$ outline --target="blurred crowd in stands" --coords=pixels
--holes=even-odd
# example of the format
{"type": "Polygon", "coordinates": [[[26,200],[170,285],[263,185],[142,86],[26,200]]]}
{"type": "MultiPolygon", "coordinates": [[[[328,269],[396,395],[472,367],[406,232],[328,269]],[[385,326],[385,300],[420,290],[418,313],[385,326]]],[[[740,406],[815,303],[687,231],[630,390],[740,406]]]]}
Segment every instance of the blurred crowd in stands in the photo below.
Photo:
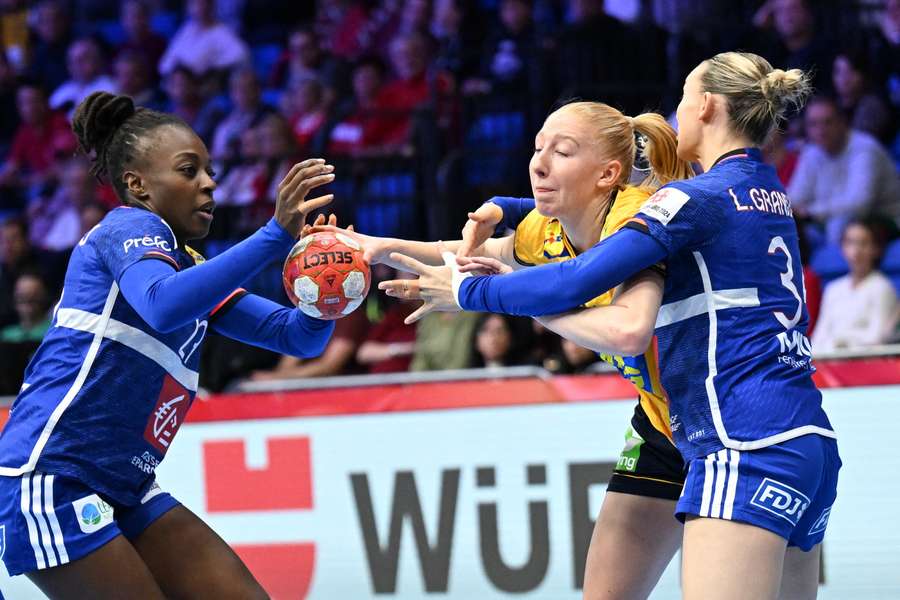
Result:
{"type": "MultiPolygon", "coordinates": [[[[14,393],[29,355],[47,328],[71,248],[118,203],[110,188],[93,179],[68,125],[74,106],[94,90],[130,94],[138,104],[178,114],[206,140],[218,174],[217,208],[211,236],[196,247],[208,256],[216,255],[264,223],[272,215],[275,187],[291,164],[304,157],[323,156],[336,165],[334,212],[364,233],[431,240],[457,238],[467,212],[494,195],[530,195],[527,168],[534,133],[553,106],[572,98],[605,101],[633,115],[649,108],[670,116],[678,101],[684,76],[701,60],[723,50],[742,49],[763,54],[777,67],[811,69],[818,95],[768,142],[765,152],[787,188],[804,242],[805,279],[815,353],[886,343],[897,338],[900,245],[896,231],[900,214],[900,0],[344,0],[122,0],[0,0],[0,340],[5,364],[0,379],[2,393],[14,393]]],[[[589,370],[598,357],[523,320],[475,314],[432,314],[416,327],[402,325],[412,306],[373,294],[361,310],[342,320],[323,357],[306,361],[274,355],[213,336],[206,345],[203,385],[216,391],[241,378],[264,379],[537,363],[559,373],[589,370]]],[[[277,260],[248,289],[286,304],[277,260]]],[[[378,268],[375,279],[395,276],[378,268]]]]}

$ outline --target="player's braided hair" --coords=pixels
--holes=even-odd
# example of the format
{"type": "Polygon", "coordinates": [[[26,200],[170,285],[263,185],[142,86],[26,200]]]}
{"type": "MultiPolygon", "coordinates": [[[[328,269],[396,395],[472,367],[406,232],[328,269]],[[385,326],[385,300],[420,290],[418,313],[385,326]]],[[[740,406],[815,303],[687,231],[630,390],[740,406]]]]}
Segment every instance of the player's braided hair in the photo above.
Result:
{"type": "Polygon", "coordinates": [[[174,115],[134,106],[133,100],[129,96],[111,94],[106,92],[95,92],[82,101],[75,110],[72,127],[81,148],[88,156],[93,153],[90,173],[99,179],[109,181],[122,203],[128,204],[128,191],[121,175],[147,150],[147,144],[141,142],[151,132],[162,125],[176,125],[188,127],[186,123],[174,115]]]}

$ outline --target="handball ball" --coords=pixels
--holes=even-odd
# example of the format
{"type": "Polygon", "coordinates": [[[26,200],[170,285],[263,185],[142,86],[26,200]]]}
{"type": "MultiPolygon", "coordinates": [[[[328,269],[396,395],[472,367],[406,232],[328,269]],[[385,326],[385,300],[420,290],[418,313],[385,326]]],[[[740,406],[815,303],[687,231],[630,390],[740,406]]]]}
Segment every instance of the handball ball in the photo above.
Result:
{"type": "Polygon", "coordinates": [[[361,305],[369,290],[371,279],[370,268],[363,258],[362,247],[355,241],[342,233],[319,232],[308,235],[296,243],[289,254],[283,268],[283,283],[288,296],[301,311],[312,317],[325,320],[334,320],[348,315],[361,305]]]}

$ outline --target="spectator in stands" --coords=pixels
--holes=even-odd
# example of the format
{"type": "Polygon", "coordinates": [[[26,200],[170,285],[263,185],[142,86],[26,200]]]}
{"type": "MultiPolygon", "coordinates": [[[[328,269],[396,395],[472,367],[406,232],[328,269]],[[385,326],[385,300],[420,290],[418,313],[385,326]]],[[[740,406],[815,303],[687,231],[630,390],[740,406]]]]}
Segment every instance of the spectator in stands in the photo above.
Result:
{"type": "Polygon", "coordinates": [[[67,53],[70,41],[69,18],[64,3],[60,0],[44,0],[35,6],[35,17],[34,36],[29,64],[27,72],[30,78],[40,83],[45,90],[53,90],[60,86],[69,76],[66,65],[67,53]]]}
{"type": "Polygon", "coordinates": [[[45,92],[39,85],[32,83],[24,83],[18,88],[16,98],[18,113],[21,123],[15,134],[12,146],[6,162],[0,170],[0,186],[23,186],[37,189],[44,185],[55,173],[56,162],[60,157],[71,155],[76,149],[77,143],[65,115],[50,110],[45,92]]]}
{"type": "Polygon", "coordinates": [[[467,368],[472,364],[474,333],[480,317],[478,313],[462,312],[458,313],[430,313],[417,322],[415,353],[410,367],[411,371],[424,371],[467,368]]]}
{"type": "Polygon", "coordinates": [[[205,100],[201,92],[200,79],[192,70],[183,66],[178,66],[169,73],[165,79],[165,91],[168,97],[167,112],[173,113],[189,124],[202,139],[210,140],[218,115],[218,107],[205,100]]]}
{"type": "Polygon", "coordinates": [[[109,76],[104,73],[105,66],[101,47],[95,38],[86,37],[77,40],[68,48],[66,65],[71,78],[55,90],[50,97],[49,104],[55,110],[65,110],[71,114],[79,103],[90,94],[97,91],[111,91],[115,89],[115,83],[109,76]]]}
{"type": "Polygon", "coordinates": [[[83,234],[81,219],[81,211],[83,207],[96,202],[96,182],[89,172],[89,163],[82,157],[74,157],[62,165],[59,183],[54,191],[48,195],[34,199],[28,206],[29,231],[31,244],[38,249],[56,252],[64,251],[73,248],[83,234]]]}
{"type": "Polygon", "coordinates": [[[335,154],[356,154],[374,143],[374,133],[378,127],[377,101],[384,86],[386,68],[383,62],[376,57],[369,57],[360,60],[353,69],[352,80],[353,98],[336,107],[336,123],[329,132],[328,152],[335,154]]]}
{"type": "Polygon", "coordinates": [[[867,133],[884,142],[890,139],[892,132],[892,116],[889,108],[879,95],[873,92],[871,81],[871,73],[866,56],[862,52],[854,50],[846,50],[838,53],[833,63],[832,80],[838,104],[845,114],[852,128],[867,133]]]}
{"type": "Polygon", "coordinates": [[[229,79],[229,95],[232,107],[230,112],[219,122],[214,131],[210,150],[213,160],[221,162],[235,160],[237,156],[237,146],[240,134],[248,128],[257,126],[265,117],[273,112],[274,108],[264,104],[261,100],[261,89],[255,72],[249,67],[243,67],[233,71],[229,79]]]}
{"type": "Polygon", "coordinates": [[[508,94],[527,94],[532,87],[531,78],[538,69],[542,52],[542,48],[534,28],[532,2],[528,0],[502,0],[499,12],[501,26],[490,35],[482,53],[482,60],[478,77],[466,81],[463,85],[463,93],[471,94],[489,93],[493,91],[508,94]]]}
{"type": "Polygon", "coordinates": [[[480,22],[475,13],[473,4],[466,0],[435,0],[430,27],[430,32],[437,45],[433,62],[433,68],[452,74],[455,83],[460,83],[477,72],[480,61],[480,44],[485,35],[480,22]]]}
{"type": "Polygon", "coordinates": [[[366,336],[369,325],[364,305],[348,315],[336,321],[334,332],[322,355],[312,359],[302,359],[290,356],[283,356],[274,370],[254,371],[249,378],[254,381],[264,381],[357,374],[362,371],[355,359],[358,350],[366,336]]]}
{"type": "MultiPolygon", "coordinates": [[[[251,205],[261,200],[268,184],[266,177],[267,169],[265,162],[261,160],[261,150],[260,145],[261,133],[260,129],[251,127],[243,131],[240,136],[238,148],[238,159],[234,164],[229,165],[218,185],[216,193],[217,205],[221,207],[232,206],[246,206],[251,205]]],[[[219,219],[218,209],[215,220],[219,219]]]]}
{"type": "Polygon", "coordinates": [[[816,326],[821,307],[822,295],[822,285],[821,278],[811,265],[812,248],[807,233],[807,229],[798,221],[797,226],[799,251],[803,270],[803,287],[808,316],[808,322],[806,332],[807,337],[812,336],[816,326]]]}
{"type": "Polygon", "coordinates": [[[46,285],[38,273],[28,272],[19,276],[15,283],[14,292],[14,304],[18,322],[0,329],[0,342],[16,343],[32,341],[37,342],[41,340],[50,326],[50,302],[46,285]]]}
{"type": "Polygon", "coordinates": [[[774,167],[783,186],[787,187],[793,176],[799,158],[799,154],[794,148],[789,147],[786,133],[779,128],[772,132],[762,149],[764,155],[765,161],[774,167]]]}
{"type": "Polygon", "coordinates": [[[343,88],[341,63],[328,54],[315,32],[309,28],[298,28],[289,35],[287,47],[274,66],[268,83],[271,88],[289,89],[308,79],[318,80],[324,87],[324,101],[329,107],[335,99],[337,91],[343,88]]]}
{"type": "Polygon", "coordinates": [[[384,86],[376,102],[376,109],[383,112],[371,130],[373,144],[379,146],[379,152],[392,153],[405,150],[411,141],[413,120],[416,110],[422,108],[430,101],[447,92],[450,86],[450,80],[445,73],[429,74],[430,47],[427,38],[421,33],[414,32],[400,35],[391,42],[391,62],[394,72],[395,78],[384,86]]]}
{"type": "Polygon", "coordinates": [[[323,43],[333,55],[341,59],[353,61],[367,51],[371,36],[370,20],[367,8],[363,3],[352,0],[332,0],[322,4],[322,10],[318,11],[316,17],[316,30],[323,43]]]}
{"type": "Polygon", "coordinates": [[[480,316],[475,328],[474,349],[470,366],[475,368],[484,367],[488,368],[520,365],[526,362],[526,350],[531,343],[526,337],[531,331],[531,326],[528,320],[499,314],[485,314],[480,316]]]}
{"type": "Polygon", "coordinates": [[[842,252],[850,268],[849,274],[834,281],[825,288],[820,317],[811,341],[815,353],[833,352],[837,350],[857,348],[885,343],[893,333],[898,305],[897,295],[889,279],[877,269],[884,245],[880,229],[871,222],[864,220],[853,220],[848,223],[844,231],[841,243],[842,252]]]}
{"type": "MultiPolygon", "coordinates": [[[[267,167],[267,185],[264,198],[267,202],[274,203],[277,193],[277,186],[287,173],[298,157],[293,135],[289,124],[282,116],[273,113],[265,117],[259,125],[259,132],[260,154],[267,167]]],[[[270,213],[272,208],[268,206],[263,209],[263,213],[270,213]]]]}
{"type": "Polygon", "coordinates": [[[818,32],[815,15],[811,3],[807,0],[767,0],[754,17],[754,23],[761,31],[752,32],[751,45],[757,53],[765,57],[772,63],[784,69],[796,68],[812,72],[816,89],[820,89],[826,84],[833,55],[832,49],[833,43],[818,32]]]}
{"type": "Polygon", "coordinates": [[[869,55],[872,61],[877,80],[883,93],[887,94],[890,104],[896,109],[900,108],[900,0],[886,0],[884,9],[881,14],[877,27],[872,31],[864,32],[863,39],[869,42],[869,55]]]}
{"type": "Polygon", "coordinates": [[[876,214],[896,218],[900,212],[900,184],[897,173],[888,154],[873,137],[866,133],[850,129],[843,114],[833,99],[819,97],[810,101],[806,107],[805,120],[808,142],[801,152],[796,170],[788,188],[789,197],[796,210],[825,224],[827,240],[837,242],[846,223],[853,216],[859,214],[876,214]]]}
{"type": "Polygon", "coordinates": [[[165,101],[160,91],[154,86],[151,72],[144,55],[129,50],[120,52],[114,61],[113,66],[115,85],[115,93],[127,95],[131,97],[136,105],[156,110],[164,110],[165,101]]]}
{"type": "Polygon", "coordinates": [[[557,79],[556,88],[562,93],[577,93],[580,88],[595,86],[602,83],[632,81],[638,71],[640,58],[636,52],[637,46],[633,42],[635,37],[629,26],[605,13],[603,0],[569,0],[567,5],[570,22],[559,29],[553,39],[555,58],[553,65],[553,73],[557,79]]]}
{"type": "Polygon", "coordinates": [[[217,20],[215,0],[188,0],[187,5],[188,18],[175,35],[169,44],[159,64],[159,70],[162,75],[167,75],[180,65],[184,65],[197,74],[204,75],[212,71],[228,71],[249,61],[249,52],[245,43],[226,25],[217,20]]]}
{"type": "Polygon", "coordinates": [[[295,84],[287,93],[288,99],[287,103],[290,111],[289,123],[294,136],[298,152],[302,155],[316,154],[311,147],[312,143],[327,121],[328,115],[327,107],[325,103],[325,89],[319,81],[314,79],[308,79],[295,84]]]}
{"type": "Polygon", "coordinates": [[[19,123],[18,113],[16,109],[16,81],[15,72],[5,54],[0,51],[0,114],[4,115],[0,122],[0,155],[6,156],[19,123]]]}
{"type": "Polygon", "coordinates": [[[3,0],[0,4],[0,52],[10,64],[11,68],[17,72],[24,70],[29,51],[28,2],[24,0],[3,0]]]}
{"type": "Polygon", "coordinates": [[[103,204],[96,202],[90,202],[82,206],[80,212],[81,234],[83,236],[100,223],[107,213],[107,209],[103,204]]]}
{"type": "MultiPolygon", "coordinates": [[[[415,348],[416,332],[416,325],[406,325],[403,320],[416,309],[416,303],[387,296],[377,297],[382,303],[383,314],[380,320],[371,326],[363,342],[358,349],[356,359],[359,364],[364,366],[368,373],[408,372],[415,348]]],[[[377,286],[377,281],[381,281],[414,276],[381,264],[373,266],[373,287],[377,286]]]]}
{"type": "Polygon", "coordinates": [[[154,85],[158,82],[158,66],[167,46],[167,40],[162,36],[152,31],[150,27],[150,9],[145,0],[124,0],[121,5],[120,19],[122,27],[126,35],[125,41],[118,48],[116,52],[120,55],[124,53],[135,54],[141,56],[148,71],[148,76],[154,85]]]}
{"type": "Polygon", "coordinates": [[[23,219],[11,218],[0,224],[0,326],[8,325],[16,321],[13,298],[15,281],[25,272],[36,272],[44,276],[45,281],[49,281],[48,276],[53,277],[54,281],[52,287],[58,287],[57,281],[61,281],[61,274],[48,269],[45,260],[29,245],[27,224],[23,219]]]}

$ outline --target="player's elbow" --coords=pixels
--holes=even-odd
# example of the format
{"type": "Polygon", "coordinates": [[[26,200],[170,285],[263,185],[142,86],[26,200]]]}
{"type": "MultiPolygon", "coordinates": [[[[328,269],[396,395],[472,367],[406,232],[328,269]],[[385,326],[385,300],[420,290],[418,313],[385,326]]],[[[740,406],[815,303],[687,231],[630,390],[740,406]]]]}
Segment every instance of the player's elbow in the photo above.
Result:
{"type": "Polygon", "coordinates": [[[654,328],[636,320],[629,320],[619,324],[616,337],[617,351],[624,356],[637,356],[643,354],[649,347],[653,338],[654,328]]]}
{"type": "Polygon", "coordinates": [[[170,333],[174,331],[185,323],[178,321],[173,315],[161,310],[151,310],[141,316],[152,329],[159,333],[170,333]]]}

